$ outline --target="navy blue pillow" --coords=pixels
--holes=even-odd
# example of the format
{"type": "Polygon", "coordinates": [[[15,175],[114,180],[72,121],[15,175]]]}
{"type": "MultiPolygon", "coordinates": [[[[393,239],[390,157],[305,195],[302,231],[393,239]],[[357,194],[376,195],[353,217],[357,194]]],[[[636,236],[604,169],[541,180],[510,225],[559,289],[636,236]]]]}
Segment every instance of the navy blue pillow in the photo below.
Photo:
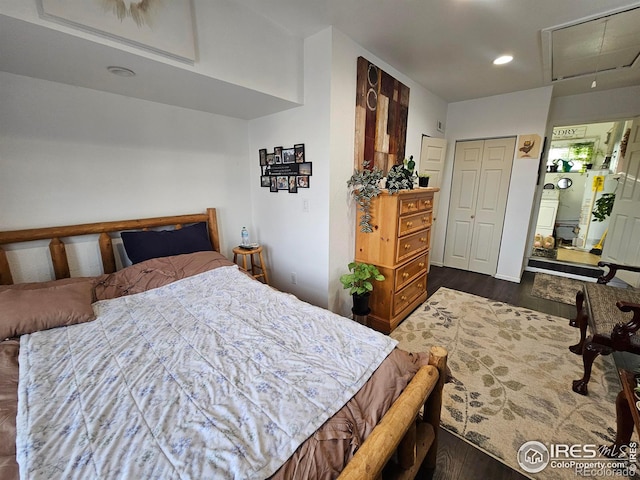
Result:
{"type": "Polygon", "coordinates": [[[122,232],[121,235],[127,255],[133,264],[139,263],[149,259],[203,251],[213,251],[208,235],[206,222],[202,222],[175,230],[122,232]]]}

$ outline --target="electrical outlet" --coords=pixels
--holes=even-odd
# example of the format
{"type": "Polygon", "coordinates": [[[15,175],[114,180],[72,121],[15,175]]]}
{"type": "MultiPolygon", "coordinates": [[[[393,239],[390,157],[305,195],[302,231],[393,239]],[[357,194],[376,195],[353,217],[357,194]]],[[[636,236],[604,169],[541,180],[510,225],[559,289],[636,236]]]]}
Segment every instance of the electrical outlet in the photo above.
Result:
{"type": "Polygon", "coordinates": [[[291,283],[293,284],[297,284],[297,274],[295,272],[291,272],[291,283]]]}

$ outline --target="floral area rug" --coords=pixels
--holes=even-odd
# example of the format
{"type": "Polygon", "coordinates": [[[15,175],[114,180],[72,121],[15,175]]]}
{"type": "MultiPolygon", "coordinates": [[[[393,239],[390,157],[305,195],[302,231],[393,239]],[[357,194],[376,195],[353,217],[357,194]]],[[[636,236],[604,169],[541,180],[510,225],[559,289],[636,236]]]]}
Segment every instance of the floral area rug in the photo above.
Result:
{"type": "MultiPolygon", "coordinates": [[[[409,351],[427,351],[432,344],[448,348],[448,363],[453,379],[445,385],[441,423],[443,427],[523,474],[528,475],[518,465],[517,452],[526,441],[538,441],[546,445],[553,443],[611,445],[616,433],[615,399],[621,388],[611,356],[599,357],[594,363],[588,396],[582,396],[571,391],[572,381],[582,377],[582,360],[567,349],[578,340],[578,330],[568,325],[568,320],[445,288],[441,288],[390,334],[400,342],[399,347],[409,351]]],[[[544,471],[531,475],[537,479],[577,479],[575,470],[546,467],[544,471]]]]}
{"type": "Polygon", "coordinates": [[[534,279],[531,295],[571,305],[575,305],[576,297],[576,293],[582,289],[584,281],[553,275],[541,273],[536,273],[534,279]]]}

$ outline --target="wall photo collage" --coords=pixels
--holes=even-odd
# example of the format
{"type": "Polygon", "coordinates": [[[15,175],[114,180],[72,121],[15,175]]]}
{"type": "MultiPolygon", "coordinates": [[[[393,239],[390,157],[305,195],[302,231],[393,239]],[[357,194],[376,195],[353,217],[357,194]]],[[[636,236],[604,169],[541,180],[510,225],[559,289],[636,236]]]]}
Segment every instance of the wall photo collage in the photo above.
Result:
{"type": "Polygon", "coordinates": [[[259,158],[261,169],[261,187],[270,188],[270,192],[277,192],[284,189],[290,193],[297,193],[299,188],[309,188],[310,180],[312,173],[312,162],[305,162],[305,153],[304,144],[295,144],[292,148],[274,147],[273,153],[268,153],[266,149],[259,149],[259,158]]]}

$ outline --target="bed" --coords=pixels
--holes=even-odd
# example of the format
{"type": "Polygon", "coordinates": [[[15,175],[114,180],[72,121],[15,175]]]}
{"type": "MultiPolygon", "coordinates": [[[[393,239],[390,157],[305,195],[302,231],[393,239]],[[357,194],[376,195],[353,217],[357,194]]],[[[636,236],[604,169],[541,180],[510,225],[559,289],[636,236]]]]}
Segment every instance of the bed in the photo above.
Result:
{"type": "Polygon", "coordinates": [[[429,353],[408,353],[397,349],[394,341],[357,323],[308,304],[259,282],[221,255],[216,210],[210,207],[206,213],[0,232],[0,336],[4,339],[0,344],[0,478],[344,478],[414,478],[421,469],[435,469],[442,389],[446,368],[446,350],[435,345],[429,353]],[[49,240],[50,264],[56,280],[13,284],[11,244],[49,240]],[[96,234],[103,275],[71,278],[65,238],[96,234]],[[117,270],[113,239],[121,235],[132,265],[117,270]]]}

